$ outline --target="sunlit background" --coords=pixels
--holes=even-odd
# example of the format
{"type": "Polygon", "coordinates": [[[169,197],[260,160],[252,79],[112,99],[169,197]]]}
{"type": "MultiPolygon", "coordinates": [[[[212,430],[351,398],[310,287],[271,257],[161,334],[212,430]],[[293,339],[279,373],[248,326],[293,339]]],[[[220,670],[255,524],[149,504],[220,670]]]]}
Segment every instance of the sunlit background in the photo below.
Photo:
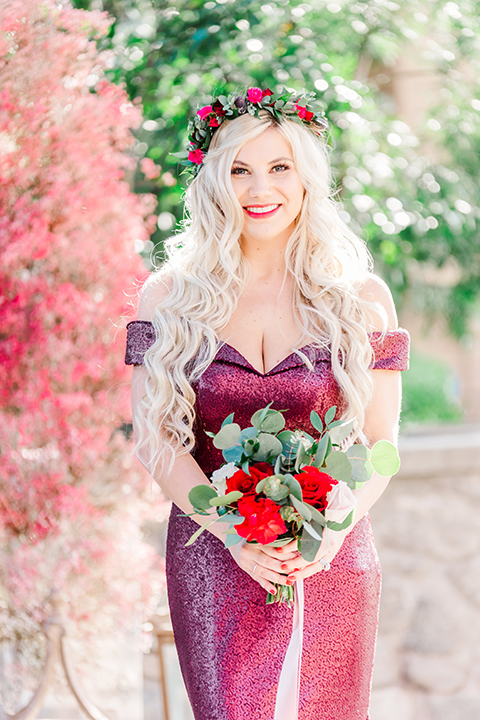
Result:
{"type": "MultiPolygon", "coordinates": [[[[480,473],[480,241],[480,83],[480,2],[419,1],[313,2],[240,0],[102,1],[64,3],[5,0],[0,10],[0,135],[3,218],[1,224],[3,315],[0,339],[4,372],[1,491],[3,547],[0,580],[0,708],[12,713],[27,705],[44,673],[46,645],[39,624],[51,614],[50,592],[57,587],[69,603],[74,662],[88,695],[111,720],[189,719],[166,616],[162,564],[165,503],[129,454],[128,374],[122,368],[123,318],[134,312],[126,303],[150,269],[161,262],[163,242],[182,222],[185,179],[173,153],[184,148],[188,118],[210,99],[211,89],[228,91],[247,85],[315,89],[329,120],[334,175],[344,218],[368,243],[377,271],[393,289],[401,323],[412,335],[411,370],[404,375],[403,470],[371,514],[384,571],[384,592],[372,703],[372,720],[477,720],[480,715],[480,562],[480,473]],[[158,647],[163,646],[164,673],[162,686],[158,647]]],[[[41,717],[84,717],[59,669],[55,689],[48,691],[41,717]]]]}

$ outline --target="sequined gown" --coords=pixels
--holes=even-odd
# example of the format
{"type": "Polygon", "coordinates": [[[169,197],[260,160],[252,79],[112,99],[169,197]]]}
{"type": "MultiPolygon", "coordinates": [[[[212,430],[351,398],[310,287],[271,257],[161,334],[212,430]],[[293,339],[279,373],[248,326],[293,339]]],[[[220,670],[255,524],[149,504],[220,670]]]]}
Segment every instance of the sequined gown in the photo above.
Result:
{"type": "MultiPolygon", "coordinates": [[[[280,674],[292,632],[292,610],[285,605],[266,605],[266,592],[239,567],[221,541],[207,531],[192,545],[186,548],[185,544],[198,526],[173,504],[168,529],[166,566],[169,600],[175,639],[183,675],[196,720],[276,720],[280,716],[276,697],[280,674]]],[[[328,571],[319,573],[304,581],[303,631],[297,703],[299,720],[367,720],[377,626],[381,573],[368,516],[364,516],[350,532],[328,571]]],[[[246,427],[254,411],[272,402],[275,409],[285,410],[286,428],[310,430],[310,412],[315,409],[322,418],[329,406],[342,404],[331,367],[329,352],[308,346],[302,349],[313,365],[313,372],[299,355],[292,353],[266,374],[260,373],[233,347],[223,343],[211,364],[196,385],[196,460],[207,476],[223,462],[221,452],[215,449],[204,430],[218,432],[224,418],[235,410],[235,421],[246,427]]],[[[376,369],[404,370],[408,365],[408,332],[400,330],[387,333],[383,341],[372,335],[376,369]]],[[[141,364],[145,352],[156,339],[152,323],[137,320],[128,324],[126,363],[141,364]]]]}

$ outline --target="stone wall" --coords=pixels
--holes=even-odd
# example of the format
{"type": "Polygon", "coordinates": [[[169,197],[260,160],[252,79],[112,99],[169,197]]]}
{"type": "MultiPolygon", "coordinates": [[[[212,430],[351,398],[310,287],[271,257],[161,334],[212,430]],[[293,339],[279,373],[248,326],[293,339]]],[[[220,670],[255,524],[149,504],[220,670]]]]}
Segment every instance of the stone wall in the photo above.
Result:
{"type": "Polygon", "coordinates": [[[465,426],[407,435],[401,439],[402,468],[371,512],[373,529],[383,569],[383,589],[371,711],[371,720],[478,720],[480,716],[480,426],[465,426]]]}

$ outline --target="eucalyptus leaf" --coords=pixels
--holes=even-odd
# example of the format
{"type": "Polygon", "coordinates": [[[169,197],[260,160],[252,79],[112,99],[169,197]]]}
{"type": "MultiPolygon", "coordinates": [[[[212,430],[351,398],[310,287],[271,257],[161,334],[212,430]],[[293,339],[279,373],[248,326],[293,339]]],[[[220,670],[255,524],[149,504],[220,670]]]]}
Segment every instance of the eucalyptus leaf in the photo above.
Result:
{"type": "Polygon", "coordinates": [[[225,547],[228,548],[233,546],[242,542],[243,538],[236,533],[235,534],[235,535],[231,534],[227,534],[225,541],[225,547]]]}
{"type": "Polygon", "coordinates": [[[237,515],[230,512],[218,518],[218,521],[223,522],[221,521],[229,522],[233,525],[241,524],[246,519],[242,516],[237,515]]]}
{"type": "Polygon", "coordinates": [[[324,420],[325,421],[325,425],[328,425],[334,420],[337,408],[336,406],[333,406],[326,412],[324,420]]]}
{"type": "Polygon", "coordinates": [[[193,544],[198,537],[200,536],[202,532],[215,522],[216,522],[217,518],[216,517],[213,519],[211,519],[198,528],[185,544],[185,548],[193,544]]]}
{"type": "Polygon", "coordinates": [[[339,444],[348,437],[351,433],[355,422],[355,417],[353,419],[346,421],[335,427],[330,429],[329,433],[332,443],[339,444]]]}
{"type": "Polygon", "coordinates": [[[266,478],[265,478],[261,480],[260,480],[256,486],[256,492],[259,493],[263,492],[263,490],[266,480],[266,478]]]}
{"type": "Polygon", "coordinates": [[[312,514],[309,506],[303,502],[298,500],[293,494],[289,495],[291,502],[294,507],[304,520],[308,522],[312,520],[312,514]]]}
{"type": "Polygon", "coordinates": [[[208,485],[198,485],[191,489],[188,495],[189,501],[194,509],[206,510],[211,509],[210,500],[217,497],[217,493],[214,488],[208,485]]]}
{"type": "Polygon", "coordinates": [[[338,523],[331,521],[327,521],[327,527],[334,531],[340,531],[350,526],[353,520],[354,510],[352,510],[347,517],[342,523],[338,523]]]}
{"type": "Polygon", "coordinates": [[[285,420],[282,413],[268,408],[258,411],[253,415],[251,420],[253,425],[260,431],[276,434],[284,429],[285,425],[285,420]]]}
{"type": "Polygon", "coordinates": [[[301,537],[300,542],[300,551],[303,558],[308,562],[313,562],[320,547],[321,542],[311,536],[305,528],[303,528],[301,537]]]}
{"type": "Polygon", "coordinates": [[[346,454],[341,451],[334,451],[327,456],[325,463],[325,472],[335,479],[347,482],[351,480],[352,468],[349,459],[346,454]]]}
{"type": "Polygon", "coordinates": [[[240,463],[243,453],[243,449],[240,445],[237,445],[222,451],[223,456],[227,463],[231,462],[236,463],[240,463]]]}
{"type": "Polygon", "coordinates": [[[322,536],[318,534],[311,524],[305,521],[304,523],[304,527],[311,536],[316,539],[320,541],[322,540],[322,536]]]}
{"type": "Polygon", "coordinates": [[[236,445],[240,437],[241,429],[237,423],[232,423],[222,427],[213,440],[213,444],[217,449],[224,450],[228,449],[236,445]]]}
{"type": "Polygon", "coordinates": [[[249,474],[249,461],[247,458],[242,464],[242,470],[247,474],[249,474]]]}
{"type": "Polygon", "coordinates": [[[233,411],[232,413],[227,416],[222,423],[222,427],[226,426],[225,425],[233,423],[234,413],[233,411]]]}
{"type": "Polygon", "coordinates": [[[288,472],[285,476],[285,483],[290,489],[290,494],[294,496],[297,500],[302,501],[303,496],[302,493],[302,489],[300,484],[296,478],[288,472]]]}
{"type": "Polygon", "coordinates": [[[239,491],[233,491],[223,496],[213,497],[215,498],[210,499],[210,506],[215,507],[217,506],[228,505],[240,499],[243,495],[243,493],[239,491]]]}
{"type": "Polygon", "coordinates": [[[255,412],[251,419],[252,426],[256,427],[259,431],[261,425],[267,414],[270,408],[272,403],[269,403],[266,407],[255,412]]]}
{"type": "Polygon", "coordinates": [[[320,525],[321,527],[325,527],[326,526],[326,522],[325,518],[319,510],[313,506],[309,505],[309,508],[311,512],[312,516],[312,523],[320,525]]]}
{"type": "Polygon", "coordinates": [[[393,444],[386,440],[380,440],[371,448],[371,463],[375,472],[382,476],[392,476],[396,474],[400,468],[400,460],[397,449],[393,444]]]}
{"type": "Polygon", "coordinates": [[[281,454],[283,447],[281,441],[275,436],[268,433],[261,432],[258,436],[259,447],[253,456],[253,460],[258,461],[264,461],[271,457],[276,457],[281,454]]]}
{"type": "Polygon", "coordinates": [[[318,468],[322,466],[325,461],[325,458],[328,454],[331,447],[331,443],[329,434],[325,433],[326,434],[320,439],[314,461],[314,465],[318,468]]]}
{"type": "Polygon", "coordinates": [[[321,433],[323,430],[323,424],[321,419],[317,412],[312,410],[310,416],[310,420],[311,424],[317,431],[321,433]]]}

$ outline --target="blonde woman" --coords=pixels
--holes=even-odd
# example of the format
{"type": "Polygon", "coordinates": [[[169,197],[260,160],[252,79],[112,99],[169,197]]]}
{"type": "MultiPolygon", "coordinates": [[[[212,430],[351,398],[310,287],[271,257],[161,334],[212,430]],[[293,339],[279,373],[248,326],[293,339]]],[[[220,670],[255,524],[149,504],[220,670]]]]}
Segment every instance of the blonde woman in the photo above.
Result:
{"type": "Polygon", "coordinates": [[[362,241],[341,221],[332,191],[324,134],[325,121],[311,94],[276,94],[251,87],[247,92],[219,98],[199,111],[190,125],[190,146],[185,162],[194,176],[186,194],[189,218],[182,233],[170,240],[168,261],[144,285],[137,321],[129,323],[126,362],[134,365],[132,385],[134,427],[139,458],[173,502],[167,541],[167,579],[172,621],[182,670],[196,720],[367,720],[380,590],[380,569],[367,513],[385,489],[388,479],[375,476],[358,491],[354,525],[323,542],[313,563],[306,563],[293,543],[280,549],[248,543],[226,550],[221,526],[213,525],[190,547],[184,545],[203,518],[184,516],[192,511],[187,494],[196,485],[208,482],[223,460],[205,431],[218,432],[223,419],[233,411],[238,424],[246,427],[253,412],[273,401],[273,408],[285,410],[286,428],[310,431],[310,412],[315,409],[321,417],[335,403],[341,417],[357,419],[351,440],[371,444],[382,438],[396,443],[400,404],[400,372],[407,367],[408,333],[399,329],[390,292],[382,281],[370,273],[369,255],[362,241]],[[296,585],[295,610],[284,604],[265,604],[266,593],[275,591],[274,583],[296,585]]]}

